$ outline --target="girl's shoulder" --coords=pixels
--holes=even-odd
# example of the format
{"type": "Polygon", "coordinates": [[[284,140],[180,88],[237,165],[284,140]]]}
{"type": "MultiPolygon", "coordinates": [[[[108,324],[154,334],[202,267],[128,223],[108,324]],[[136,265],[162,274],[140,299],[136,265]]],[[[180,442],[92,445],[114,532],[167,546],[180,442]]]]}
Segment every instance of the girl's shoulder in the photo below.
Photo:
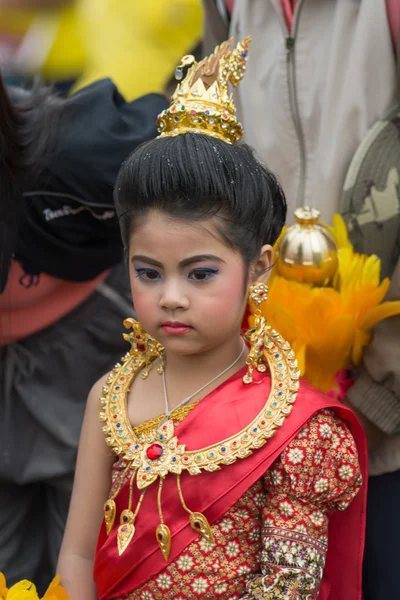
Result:
{"type": "Polygon", "coordinates": [[[97,405],[100,411],[100,401],[103,394],[103,389],[106,385],[108,377],[110,376],[110,372],[107,372],[96,381],[93,385],[88,395],[87,404],[92,406],[97,405]]]}

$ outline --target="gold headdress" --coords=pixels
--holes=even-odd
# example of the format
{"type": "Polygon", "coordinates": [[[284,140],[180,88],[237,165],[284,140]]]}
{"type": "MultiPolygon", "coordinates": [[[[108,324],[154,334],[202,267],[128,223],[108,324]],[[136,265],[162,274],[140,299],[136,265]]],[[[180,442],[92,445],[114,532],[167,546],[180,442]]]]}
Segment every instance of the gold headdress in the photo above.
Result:
{"type": "Polygon", "coordinates": [[[218,138],[228,143],[236,143],[242,138],[243,129],[237,118],[233,98],[228,89],[229,82],[235,87],[239,84],[245,73],[248,49],[251,40],[248,36],[232,50],[233,38],[225,42],[215,49],[213,54],[197,63],[192,55],[185,56],[177,69],[176,74],[177,79],[183,76],[183,67],[190,67],[183,81],[178,85],[168,109],[163,111],[158,117],[157,124],[160,137],[173,136],[184,133],[199,133],[218,138]]]}

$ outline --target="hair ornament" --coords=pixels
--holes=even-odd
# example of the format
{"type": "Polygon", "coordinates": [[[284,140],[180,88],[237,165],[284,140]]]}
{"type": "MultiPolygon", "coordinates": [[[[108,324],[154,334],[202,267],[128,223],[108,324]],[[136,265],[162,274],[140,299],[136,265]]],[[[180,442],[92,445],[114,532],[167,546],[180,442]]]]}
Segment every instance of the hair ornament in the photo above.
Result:
{"type": "Polygon", "coordinates": [[[192,55],[184,56],[175,73],[176,78],[180,81],[172,98],[171,105],[158,116],[157,125],[160,137],[175,136],[184,133],[198,133],[211,136],[231,144],[239,142],[243,135],[243,129],[237,118],[233,97],[228,88],[228,83],[235,87],[239,84],[245,73],[249,45],[251,40],[250,36],[241,41],[233,50],[233,38],[223,43],[215,49],[214,53],[197,63],[192,55]],[[183,70],[189,67],[185,77],[183,70]]]}

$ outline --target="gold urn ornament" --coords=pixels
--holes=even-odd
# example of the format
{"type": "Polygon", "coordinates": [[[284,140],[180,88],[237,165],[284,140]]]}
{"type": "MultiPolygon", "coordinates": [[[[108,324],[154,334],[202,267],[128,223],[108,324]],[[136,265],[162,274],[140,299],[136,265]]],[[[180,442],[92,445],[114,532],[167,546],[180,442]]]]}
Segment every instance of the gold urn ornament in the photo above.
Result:
{"type": "Polygon", "coordinates": [[[294,214],[296,221],[294,225],[289,227],[283,236],[279,246],[279,253],[277,267],[279,274],[286,279],[293,280],[303,283],[308,283],[315,286],[325,286],[329,285],[338,267],[337,247],[334,239],[326,227],[319,223],[320,211],[309,207],[303,207],[296,210],[294,214]]]}

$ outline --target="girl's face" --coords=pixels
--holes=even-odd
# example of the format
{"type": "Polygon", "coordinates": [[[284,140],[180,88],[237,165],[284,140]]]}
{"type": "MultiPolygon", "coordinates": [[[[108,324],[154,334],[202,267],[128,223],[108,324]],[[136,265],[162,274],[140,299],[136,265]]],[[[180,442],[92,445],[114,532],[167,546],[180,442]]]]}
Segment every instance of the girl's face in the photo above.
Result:
{"type": "Polygon", "coordinates": [[[243,259],[239,254],[226,245],[217,232],[212,220],[201,223],[192,223],[172,218],[163,213],[153,211],[136,225],[130,237],[129,248],[130,279],[135,310],[142,327],[153,336],[169,351],[183,355],[198,354],[220,346],[238,336],[247,300],[247,276],[243,259]]]}

